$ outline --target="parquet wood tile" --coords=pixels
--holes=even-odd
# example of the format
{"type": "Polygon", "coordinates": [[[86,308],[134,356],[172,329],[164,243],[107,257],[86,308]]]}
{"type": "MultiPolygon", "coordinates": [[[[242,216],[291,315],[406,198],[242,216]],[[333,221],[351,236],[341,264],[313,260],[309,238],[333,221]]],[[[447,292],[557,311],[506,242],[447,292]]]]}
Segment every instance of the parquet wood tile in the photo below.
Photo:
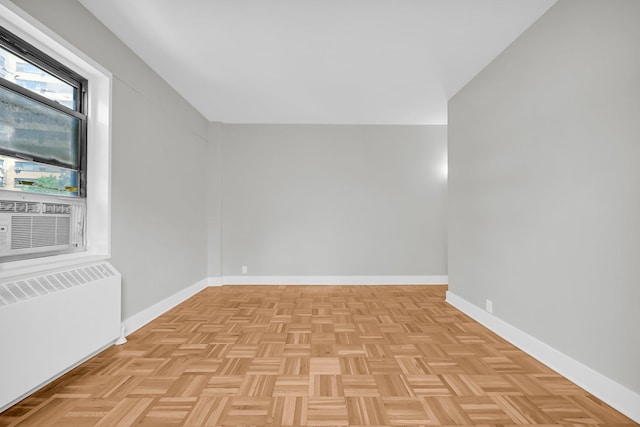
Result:
{"type": "Polygon", "coordinates": [[[341,373],[348,375],[363,375],[370,374],[370,368],[365,355],[360,357],[340,357],[341,369],[341,373]]]}
{"type": "Polygon", "coordinates": [[[349,425],[349,417],[347,409],[346,401],[344,397],[310,397],[308,400],[308,408],[307,413],[309,425],[318,426],[331,426],[336,427],[349,425]]]}
{"type": "Polygon", "coordinates": [[[236,396],[245,377],[242,376],[223,376],[215,375],[210,378],[202,393],[205,396],[236,396]]]}
{"type": "Polygon", "coordinates": [[[310,392],[309,379],[308,375],[291,376],[287,375],[278,375],[276,378],[273,393],[274,398],[278,396],[283,397],[289,396],[296,397],[308,397],[310,392]]]}
{"type": "Polygon", "coordinates": [[[1,414],[0,426],[151,426],[155,427],[174,426],[282,426],[286,427],[341,426],[565,426],[576,425],[628,427],[636,424],[444,302],[446,286],[229,286],[206,289],[131,335],[127,344],[110,348],[1,414]]]}
{"type": "Polygon", "coordinates": [[[364,426],[377,425],[389,425],[390,422],[384,409],[384,405],[382,399],[379,397],[357,396],[359,397],[347,397],[346,400],[349,418],[349,423],[352,425],[360,425],[364,426]]]}
{"type": "Polygon", "coordinates": [[[310,397],[327,397],[344,396],[343,392],[344,388],[342,382],[342,375],[315,375],[311,374],[309,381],[309,388],[308,392],[310,397]]]}
{"type": "Polygon", "coordinates": [[[267,420],[267,426],[283,426],[287,427],[302,426],[306,426],[307,424],[308,398],[303,396],[279,396],[274,398],[273,397],[267,420]]]}
{"type": "Polygon", "coordinates": [[[225,409],[225,416],[222,420],[222,426],[240,426],[249,425],[262,426],[267,425],[268,414],[271,403],[271,397],[232,397],[227,405],[225,409]]]}
{"type": "Polygon", "coordinates": [[[342,375],[344,395],[350,397],[380,397],[380,391],[376,383],[375,378],[371,375],[342,375]]]}
{"type": "Polygon", "coordinates": [[[312,357],[310,360],[310,366],[309,370],[310,374],[315,375],[328,375],[335,374],[337,375],[341,373],[340,362],[339,358],[329,357],[312,357]]]}
{"type": "Polygon", "coordinates": [[[415,426],[432,425],[437,424],[436,420],[428,415],[421,400],[417,399],[403,398],[382,398],[384,411],[389,421],[389,425],[394,426],[415,426]]]}

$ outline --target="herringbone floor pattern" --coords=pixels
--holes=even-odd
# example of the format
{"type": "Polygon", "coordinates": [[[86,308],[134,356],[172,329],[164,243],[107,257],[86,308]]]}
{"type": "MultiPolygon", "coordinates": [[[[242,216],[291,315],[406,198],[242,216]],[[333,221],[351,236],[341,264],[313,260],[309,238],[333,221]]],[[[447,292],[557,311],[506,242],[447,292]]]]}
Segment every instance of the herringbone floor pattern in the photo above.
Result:
{"type": "Polygon", "coordinates": [[[471,425],[637,425],[444,302],[446,286],[231,286],[207,289],[130,336],[128,344],[112,347],[0,415],[0,426],[396,426],[471,425]]]}

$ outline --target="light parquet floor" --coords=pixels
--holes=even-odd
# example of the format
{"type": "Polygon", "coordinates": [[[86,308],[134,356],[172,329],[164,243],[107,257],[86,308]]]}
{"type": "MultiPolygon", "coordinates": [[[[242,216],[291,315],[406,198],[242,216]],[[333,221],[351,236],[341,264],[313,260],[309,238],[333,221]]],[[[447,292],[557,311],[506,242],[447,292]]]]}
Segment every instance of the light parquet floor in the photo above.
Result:
{"type": "Polygon", "coordinates": [[[110,348],[0,415],[0,426],[356,426],[516,425],[638,425],[530,357],[444,302],[446,286],[230,286],[206,289],[128,337],[129,343],[110,348]]]}

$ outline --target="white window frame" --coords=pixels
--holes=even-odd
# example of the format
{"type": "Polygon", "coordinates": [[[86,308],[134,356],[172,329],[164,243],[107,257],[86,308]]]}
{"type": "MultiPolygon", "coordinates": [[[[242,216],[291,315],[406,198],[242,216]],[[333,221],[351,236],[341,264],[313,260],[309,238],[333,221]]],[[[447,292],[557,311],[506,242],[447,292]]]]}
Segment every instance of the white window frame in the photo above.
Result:
{"type": "Polygon", "coordinates": [[[0,0],[0,25],[69,68],[84,76],[88,81],[87,127],[87,176],[86,251],[74,253],[47,256],[15,261],[0,262],[0,279],[19,275],[88,262],[110,259],[111,199],[110,195],[111,177],[111,108],[112,74],[45,26],[8,0],[0,0]]]}

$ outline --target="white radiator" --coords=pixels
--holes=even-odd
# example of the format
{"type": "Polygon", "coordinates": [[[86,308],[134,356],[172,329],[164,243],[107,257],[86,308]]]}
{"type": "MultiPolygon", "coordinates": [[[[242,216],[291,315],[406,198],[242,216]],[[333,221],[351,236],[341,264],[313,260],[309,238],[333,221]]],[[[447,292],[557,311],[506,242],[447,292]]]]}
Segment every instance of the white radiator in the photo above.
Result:
{"type": "Polygon", "coordinates": [[[13,278],[0,284],[0,412],[115,341],[120,334],[121,276],[109,263],[92,264],[51,271],[27,277],[13,278]]]}

